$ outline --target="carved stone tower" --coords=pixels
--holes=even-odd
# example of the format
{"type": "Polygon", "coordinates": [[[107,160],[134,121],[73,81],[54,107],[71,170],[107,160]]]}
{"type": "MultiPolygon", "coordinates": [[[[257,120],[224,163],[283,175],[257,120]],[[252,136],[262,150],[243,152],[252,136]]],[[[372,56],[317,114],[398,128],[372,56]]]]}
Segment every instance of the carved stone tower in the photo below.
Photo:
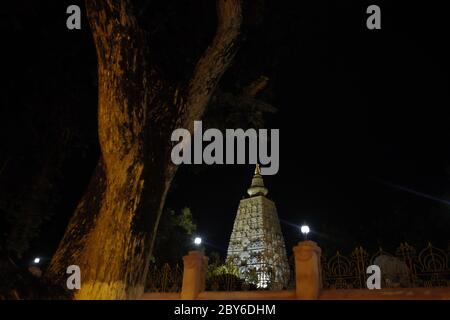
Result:
{"type": "Polygon", "coordinates": [[[257,164],[250,188],[247,191],[249,197],[241,200],[239,206],[235,220],[233,229],[228,247],[227,258],[239,271],[240,277],[252,283],[256,284],[258,288],[262,288],[281,289],[286,286],[289,279],[289,268],[286,253],[285,245],[279,222],[276,208],[274,202],[266,198],[268,191],[264,184],[259,167],[257,164]]]}

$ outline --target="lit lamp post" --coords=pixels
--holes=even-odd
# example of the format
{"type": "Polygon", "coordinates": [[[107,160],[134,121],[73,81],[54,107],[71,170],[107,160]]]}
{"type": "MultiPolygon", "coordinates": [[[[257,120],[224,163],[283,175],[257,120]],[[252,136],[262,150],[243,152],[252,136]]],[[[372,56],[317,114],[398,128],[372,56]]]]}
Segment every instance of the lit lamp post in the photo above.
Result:
{"type": "Polygon", "coordinates": [[[300,229],[301,233],[303,234],[305,242],[307,239],[308,234],[310,231],[310,229],[308,225],[302,225],[300,229]]]}
{"type": "Polygon", "coordinates": [[[198,236],[197,236],[193,239],[193,243],[195,250],[204,252],[204,249],[202,245],[202,238],[198,236]]]}
{"type": "Polygon", "coordinates": [[[37,277],[41,277],[42,276],[42,272],[39,266],[39,263],[40,265],[42,259],[39,257],[34,257],[32,261],[32,265],[30,265],[28,269],[30,273],[37,277]]]}
{"type": "Polygon", "coordinates": [[[194,243],[196,247],[199,247],[201,245],[202,241],[203,240],[199,237],[195,237],[194,239],[194,243]]]}

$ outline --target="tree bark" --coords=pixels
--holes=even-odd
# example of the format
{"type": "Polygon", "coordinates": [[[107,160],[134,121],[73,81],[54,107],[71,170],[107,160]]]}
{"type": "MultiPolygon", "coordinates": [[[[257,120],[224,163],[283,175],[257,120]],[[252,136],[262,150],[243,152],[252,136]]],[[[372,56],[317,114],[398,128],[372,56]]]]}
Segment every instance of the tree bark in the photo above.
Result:
{"type": "Polygon", "coordinates": [[[86,5],[97,53],[99,86],[98,100],[98,123],[101,157],[87,190],[79,204],[47,271],[47,277],[56,283],[65,286],[67,277],[66,268],[73,263],[81,268],[81,289],[73,294],[76,299],[135,299],[142,295],[158,224],[168,190],[177,168],[170,160],[171,146],[170,137],[173,130],[179,127],[188,128],[192,133],[194,120],[199,120],[220,78],[231,62],[237,49],[236,45],[241,23],[241,0],[217,0],[218,28],[213,41],[198,62],[190,81],[186,84],[171,83],[165,79],[159,68],[148,61],[148,49],[143,32],[139,27],[128,0],[87,0],[86,5]]]}

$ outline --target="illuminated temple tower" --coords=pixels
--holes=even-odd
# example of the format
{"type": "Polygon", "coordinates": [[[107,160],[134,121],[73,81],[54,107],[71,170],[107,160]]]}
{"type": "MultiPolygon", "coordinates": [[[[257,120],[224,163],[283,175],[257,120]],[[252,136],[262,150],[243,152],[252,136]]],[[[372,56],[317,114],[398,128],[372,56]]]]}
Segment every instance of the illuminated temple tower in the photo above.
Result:
{"type": "Polygon", "coordinates": [[[238,209],[229,243],[227,255],[227,260],[238,268],[240,277],[254,283],[260,288],[281,289],[286,286],[289,278],[289,269],[284,241],[279,222],[276,208],[274,202],[265,197],[269,191],[265,188],[258,164],[257,164],[250,188],[247,191],[249,197],[241,200],[238,209]]]}

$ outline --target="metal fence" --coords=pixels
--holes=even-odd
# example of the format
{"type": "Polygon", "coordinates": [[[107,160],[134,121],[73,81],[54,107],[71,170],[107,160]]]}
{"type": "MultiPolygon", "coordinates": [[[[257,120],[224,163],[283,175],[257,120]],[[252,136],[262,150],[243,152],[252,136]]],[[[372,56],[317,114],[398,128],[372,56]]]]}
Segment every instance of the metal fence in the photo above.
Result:
{"type": "Polygon", "coordinates": [[[206,291],[241,291],[258,290],[255,284],[243,280],[236,276],[237,275],[223,273],[225,274],[209,276],[206,277],[206,291]]]}
{"type": "MultiPolygon", "coordinates": [[[[371,254],[361,246],[357,247],[347,255],[337,252],[332,256],[321,255],[323,289],[351,289],[366,288],[366,282],[369,275],[366,272],[368,266],[373,265],[376,258],[382,255],[396,258],[404,265],[405,275],[408,279],[408,287],[450,287],[450,246],[446,249],[437,248],[430,243],[420,251],[406,242],[401,244],[392,254],[380,248],[375,253],[371,254]]],[[[180,292],[183,278],[183,266],[165,264],[161,266],[151,265],[148,275],[146,292],[180,292]]],[[[259,289],[253,284],[243,280],[232,274],[226,274],[215,275],[208,273],[206,277],[206,291],[242,291],[259,289]]],[[[291,278],[286,289],[292,289],[295,285],[293,269],[291,271],[291,278]]],[[[291,267],[293,267],[293,262],[291,258],[291,267]]],[[[269,286],[266,290],[272,290],[269,286]]]]}
{"type": "Polygon", "coordinates": [[[348,255],[344,255],[338,251],[336,254],[330,257],[322,256],[322,273],[323,287],[330,289],[339,289],[366,288],[366,280],[369,275],[366,272],[368,266],[374,264],[374,260],[381,255],[385,255],[398,258],[403,265],[404,275],[408,280],[409,287],[450,287],[450,267],[449,263],[450,253],[450,245],[446,250],[438,248],[430,243],[420,251],[406,242],[400,244],[393,254],[385,251],[381,248],[376,252],[371,254],[362,247],[357,247],[348,255]]]}
{"type": "MultiPolygon", "coordinates": [[[[153,265],[150,268],[147,278],[146,292],[181,292],[183,277],[183,267],[178,264],[174,265],[165,264],[161,266],[153,265]]],[[[212,274],[208,272],[206,275],[205,284],[206,291],[237,291],[260,290],[270,290],[270,287],[262,289],[258,287],[254,284],[244,280],[235,275],[230,273],[212,274]]]]}
{"type": "Polygon", "coordinates": [[[177,264],[173,266],[171,266],[167,263],[161,266],[151,265],[147,278],[147,285],[146,292],[180,292],[181,290],[183,275],[183,267],[177,264]]]}

